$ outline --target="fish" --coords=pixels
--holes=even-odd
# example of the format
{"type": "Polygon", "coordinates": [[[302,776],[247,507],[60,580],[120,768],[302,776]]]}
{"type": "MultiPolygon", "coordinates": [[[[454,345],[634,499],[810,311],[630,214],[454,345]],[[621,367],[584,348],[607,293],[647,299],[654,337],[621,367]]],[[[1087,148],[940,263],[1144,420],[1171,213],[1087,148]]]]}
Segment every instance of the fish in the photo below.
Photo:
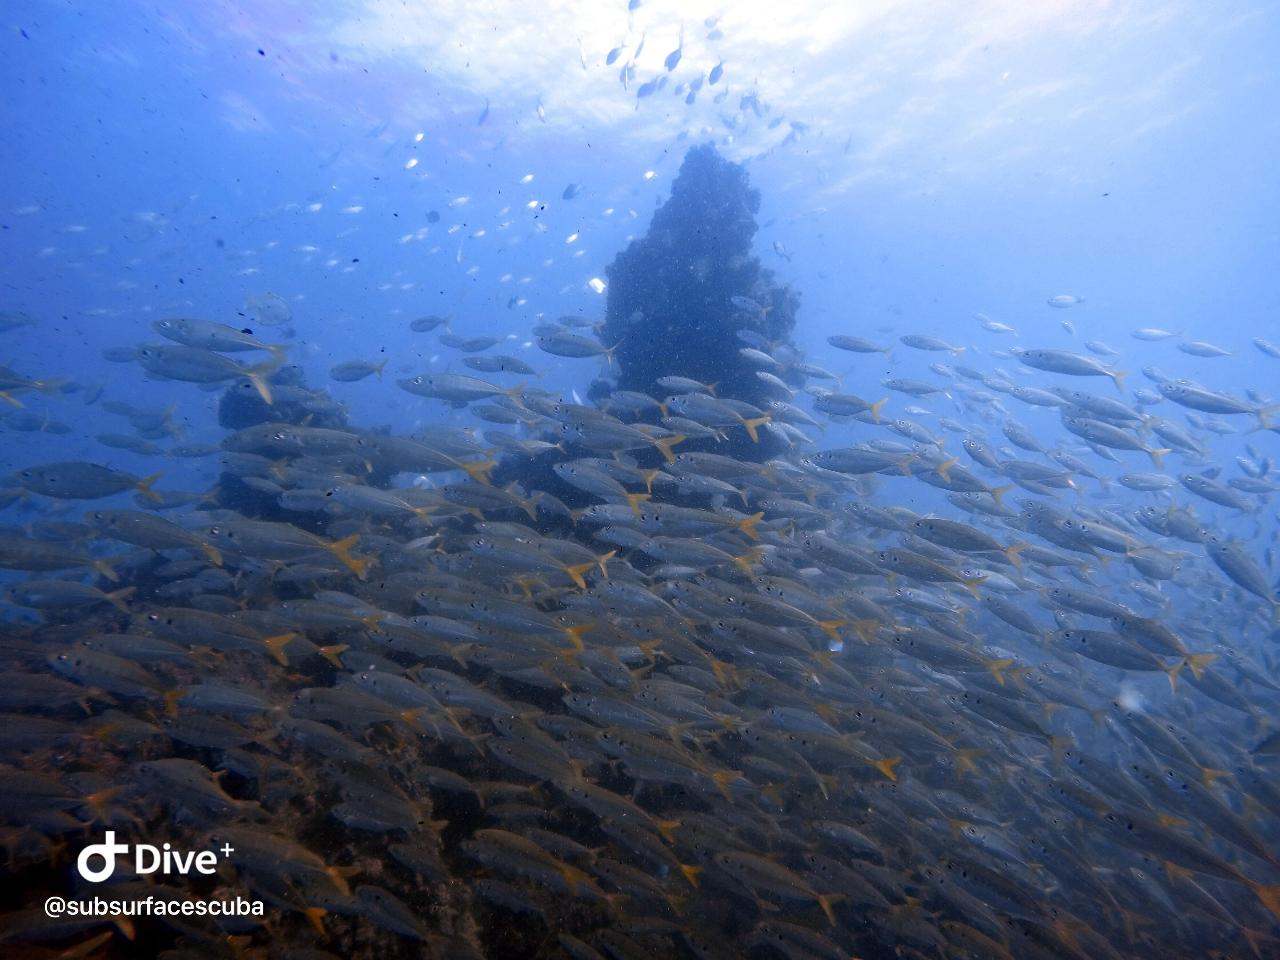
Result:
{"type": "Polygon", "coordinates": [[[1051,307],[1059,309],[1066,309],[1077,305],[1084,302],[1084,298],[1069,294],[1060,294],[1047,299],[1046,303],[1051,307]]]}
{"type": "Polygon", "coordinates": [[[354,360],[343,362],[332,367],[329,372],[330,379],[341,382],[355,382],[366,378],[371,375],[376,374],[381,380],[383,370],[388,361],[384,360],[380,363],[374,363],[370,361],[354,360]]]}
{"type": "Polygon", "coordinates": [[[1011,352],[1022,363],[1033,368],[1049,372],[1078,376],[1105,376],[1111,378],[1119,391],[1123,392],[1124,372],[1111,370],[1092,359],[1081,355],[1059,350],[1014,348],[1011,352]]]}

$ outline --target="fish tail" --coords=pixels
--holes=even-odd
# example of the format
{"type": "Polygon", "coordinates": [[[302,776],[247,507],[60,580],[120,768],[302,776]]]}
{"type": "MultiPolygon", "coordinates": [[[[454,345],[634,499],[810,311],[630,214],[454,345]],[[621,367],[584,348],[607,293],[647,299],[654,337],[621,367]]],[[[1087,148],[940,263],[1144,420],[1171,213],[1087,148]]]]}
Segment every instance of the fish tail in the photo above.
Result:
{"type": "Polygon", "coordinates": [[[597,565],[594,561],[587,563],[562,567],[563,571],[571,578],[576,586],[581,590],[586,590],[586,584],[583,575],[597,565]]]}
{"type": "Polygon", "coordinates": [[[1188,654],[1182,662],[1191,669],[1193,677],[1198,680],[1202,678],[1205,668],[1212,662],[1217,659],[1217,655],[1212,653],[1202,653],[1198,654],[1188,654]]]}
{"type": "Polygon", "coordinates": [[[872,618],[853,620],[851,625],[862,641],[867,644],[871,643],[875,638],[881,625],[879,620],[872,618]]]}
{"type": "Polygon", "coordinates": [[[943,481],[950,484],[950,470],[959,460],[958,456],[953,456],[935,465],[934,470],[943,481]]]}
{"type": "Polygon", "coordinates": [[[957,774],[961,776],[966,773],[972,773],[977,774],[979,771],[974,759],[982,753],[981,749],[973,748],[964,748],[956,751],[956,766],[957,774]]]}
{"type": "Polygon", "coordinates": [[[992,497],[997,507],[1003,508],[1003,495],[1014,489],[1015,484],[1008,484],[1002,486],[990,489],[987,491],[992,497]]]}
{"type": "Polygon", "coordinates": [[[0,391],[0,398],[11,405],[18,408],[22,408],[24,405],[20,400],[5,391],[0,391]]]}
{"type": "Polygon", "coordinates": [[[1120,393],[1124,392],[1123,383],[1128,373],[1124,371],[1108,371],[1108,375],[1112,378],[1113,382],[1120,393]]]}
{"type": "Polygon", "coordinates": [[[159,502],[162,498],[151,490],[152,485],[163,475],[159,471],[141,479],[134,485],[140,495],[153,502],[159,502]]]}
{"type": "Polygon", "coordinates": [[[219,567],[223,566],[223,560],[221,552],[211,544],[205,543],[201,543],[200,548],[210,562],[219,567]]]}
{"type": "Polygon", "coordinates": [[[340,654],[351,648],[349,644],[333,644],[318,648],[319,654],[332,664],[338,669],[344,669],[344,665],[340,658],[340,654]]]}
{"type": "Polygon", "coordinates": [[[1000,659],[987,661],[985,665],[988,670],[999,685],[1004,686],[1006,681],[1003,671],[1016,662],[1013,658],[1004,658],[1000,659]]]}
{"type": "Polygon", "coordinates": [[[666,402],[659,402],[658,405],[660,411],[663,418],[670,416],[666,402]]]}
{"type": "Polygon", "coordinates": [[[871,404],[868,409],[872,416],[874,422],[878,425],[881,421],[880,411],[890,398],[886,397],[871,404]]]}
{"type": "Polygon", "coordinates": [[[685,864],[679,864],[679,869],[691,886],[697,889],[699,885],[699,877],[703,871],[701,867],[685,864]]]}
{"type": "Polygon", "coordinates": [[[389,357],[375,366],[375,371],[379,380],[383,380],[383,372],[389,360],[389,357]]]}
{"type": "Polygon", "coordinates": [[[358,875],[361,871],[359,867],[353,866],[340,867],[330,866],[325,868],[325,872],[332,878],[345,897],[350,895],[350,891],[349,886],[346,881],[350,878],[358,875]]]}
{"type": "Polygon", "coordinates": [[[91,566],[110,581],[115,582],[119,582],[119,576],[106,560],[92,560],[91,566]]]}
{"type": "Polygon", "coordinates": [[[595,563],[600,569],[602,577],[607,580],[608,578],[607,564],[618,552],[617,548],[595,558],[595,563]]]}
{"type": "Polygon", "coordinates": [[[1011,564],[1021,571],[1022,565],[1019,555],[1031,545],[1027,543],[1016,543],[1003,550],[1004,554],[1011,564]]]}
{"type": "Polygon", "coordinates": [[[272,359],[250,367],[244,370],[244,374],[250,381],[264,402],[269,406],[273,406],[273,399],[269,383],[267,382],[266,377],[282,366],[284,359],[284,348],[276,345],[272,350],[272,359]]]}
{"type": "Polygon", "coordinates": [[[675,458],[672,451],[675,446],[687,439],[686,435],[677,434],[670,437],[666,437],[655,440],[654,444],[659,450],[668,464],[675,463],[675,458]]]}
{"type": "Polygon", "coordinates": [[[650,493],[629,493],[625,495],[633,514],[638,517],[640,514],[639,505],[652,498],[650,493]]]}
{"type": "Polygon", "coordinates": [[[263,642],[269,654],[282,666],[287,667],[289,662],[284,650],[289,643],[299,635],[294,631],[265,638],[263,642]]]}
{"type": "Polygon", "coordinates": [[[490,473],[497,464],[496,460],[490,457],[483,461],[475,462],[459,461],[458,465],[473,481],[486,485],[491,485],[490,473]]]}
{"type": "Polygon", "coordinates": [[[704,385],[708,393],[713,397],[717,397],[716,389],[718,385],[718,382],[715,382],[704,385]]]}
{"type": "Polygon", "coordinates": [[[1177,691],[1177,678],[1182,668],[1188,664],[1188,660],[1180,660],[1175,663],[1161,668],[1165,672],[1168,677],[1171,688],[1171,693],[1176,695],[1177,691]]]}
{"type": "Polygon", "coordinates": [[[1268,885],[1250,881],[1250,887],[1261,902],[1275,917],[1280,918],[1280,885],[1268,885]]]}
{"type": "Polygon", "coordinates": [[[903,756],[894,756],[874,761],[872,765],[881,773],[892,782],[897,782],[898,778],[896,772],[896,767],[902,762],[903,756]]]}
{"type": "Polygon", "coordinates": [[[733,558],[734,563],[745,575],[750,576],[753,571],[753,565],[759,562],[762,558],[764,553],[763,548],[759,547],[754,547],[746,552],[733,558]]]}
{"type": "Polygon", "coordinates": [[[764,516],[764,511],[756,513],[737,522],[735,526],[746,535],[753,540],[758,541],[760,537],[755,528],[764,516]]]}
{"type": "Polygon", "coordinates": [[[1258,425],[1252,432],[1259,430],[1270,430],[1273,426],[1272,418],[1275,413],[1280,411],[1280,404],[1272,404],[1261,407],[1254,411],[1254,415],[1258,418],[1258,425]]]}
{"type": "Polygon", "coordinates": [[[346,566],[362,580],[366,578],[368,569],[375,563],[374,558],[356,558],[351,555],[350,549],[358,543],[361,535],[357,533],[329,544],[328,549],[346,566]]]}
{"type": "Polygon", "coordinates": [[[105,598],[115,607],[126,614],[130,612],[129,608],[125,602],[130,597],[137,591],[136,586],[131,586],[122,589],[110,592],[105,594],[105,598]]]}
{"type": "Polygon", "coordinates": [[[181,688],[166,691],[162,698],[165,704],[165,711],[168,716],[177,716],[178,712],[178,702],[187,691],[181,688]]]}
{"type": "Polygon", "coordinates": [[[972,577],[961,577],[960,581],[971,594],[976,598],[981,599],[981,594],[978,587],[988,578],[984,575],[972,577]]]}
{"type": "Polygon", "coordinates": [[[591,629],[592,624],[586,623],[564,628],[564,632],[568,636],[576,652],[585,650],[585,646],[582,640],[582,636],[591,629]]]}
{"type": "Polygon", "coordinates": [[[767,415],[756,418],[747,418],[742,421],[743,425],[747,431],[753,443],[759,443],[759,438],[757,428],[770,422],[772,418],[767,415]]]}
{"type": "Polygon", "coordinates": [[[840,641],[839,628],[848,624],[850,622],[845,619],[834,619],[832,620],[822,620],[816,621],[817,624],[828,637],[835,641],[840,641]]]}
{"type": "Polygon", "coordinates": [[[525,384],[520,384],[500,393],[506,396],[518,407],[523,410],[527,409],[524,404],[522,399],[525,388],[525,384]]]}
{"type": "Polygon", "coordinates": [[[674,830],[681,826],[681,821],[677,820],[655,820],[654,822],[659,832],[668,843],[674,844],[674,830]]]}
{"type": "Polygon", "coordinates": [[[846,897],[842,894],[823,894],[814,896],[832,926],[836,926],[836,922],[833,905],[846,897]]]}
{"type": "Polygon", "coordinates": [[[1150,456],[1155,467],[1159,470],[1163,470],[1163,457],[1172,451],[1172,448],[1151,448],[1146,451],[1150,456]]]}

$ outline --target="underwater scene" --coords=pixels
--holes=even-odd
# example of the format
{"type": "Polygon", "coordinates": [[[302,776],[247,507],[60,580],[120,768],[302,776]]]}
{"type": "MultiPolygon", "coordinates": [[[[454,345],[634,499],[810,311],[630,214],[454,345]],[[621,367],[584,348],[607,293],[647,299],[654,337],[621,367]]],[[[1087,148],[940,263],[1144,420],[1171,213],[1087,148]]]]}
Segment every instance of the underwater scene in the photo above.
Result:
{"type": "Polygon", "coordinates": [[[1080,960],[1280,958],[1280,317],[1279,12],[1273,5],[1141,0],[754,2],[343,0],[183,3],[12,0],[0,21],[0,958],[654,960],[1080,960]]]}

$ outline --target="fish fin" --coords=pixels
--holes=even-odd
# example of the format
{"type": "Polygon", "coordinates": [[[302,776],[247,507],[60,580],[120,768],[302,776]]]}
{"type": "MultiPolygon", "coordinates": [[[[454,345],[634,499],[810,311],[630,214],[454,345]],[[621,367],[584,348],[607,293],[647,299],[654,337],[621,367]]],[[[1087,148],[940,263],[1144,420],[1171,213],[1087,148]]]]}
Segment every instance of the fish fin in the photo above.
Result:
{"type": "Polygon", "coordinates": [[[1168,677],[1171,688],[1171,693],[1176,695],[1177,691],[1177,679],[1181,669],[1189,662],[1186,660],[1181,660],[1169,666],[1162,667],[1168,677]]]}
{"type": "Polygon", "coordinates": [[[316,648],[321,655],[338,669],[346,669],[340,658],[340,654],[351,648],[349,644],[333,644],[316,648]]]}
{"type": "Polygon", "coordinates": [[[1217,659],[1217,655],[1210,653],[1203,653],[1199,654],[1188,654],[1182,662],[1191,669],[1193,677],[1197,680],[1202,678],[1205,668],[1211,663],[1217,659]]]}
{"type": "Polygon", "coordinates": [[[673,831],[681,826],[681,821],[677,820],[655,820],[654,822],[659,832],[669,844],[674,844],[675,840],[673,831]]]}
{"type": "Polygon", "coordinates": [[[473,481],[486,485],[491,485],[489,474],[497,464],[496,460],[491,457],[479,462],[458,461],[458,467],[468,474],[473,481]]]}
{"type": "Polygon", "coordinates": [[[284,648],[299,635],[295,631],[264,638],[263,643],[270,656],[283,666],[287,667],[289,663],[288,658],[284,652],[284,648]]]}
{"type": "Polygon", "coordinates": [[[764,516],[764,511],[756,513],[737,522],[735,526],[753,540],[758,541],[760,537],[755,528],[760,521],[764,516]]]}
{"type": "Polygon", "coordinates": [[[963,577],[959,580],[971,594],[976,598],[981,599],[981,594],[978,587],[988,578],[984,575],[972,577],[963,577]]]}
{"type": "Polygon", "coordinates": [[[251,383],[263,401],[269,406],[273,406],[273,398],[269,384],[265,378],[283,364],[283,352],[281,348],[277,348],[273,353],[272,359],[244,369],[243,374],[251,383]]]}
{"type": "Polygon", "coordinates": [[[107,579],[113,582],[119,582],[119,576],[109,564],[104,560],[93,560],[90,565],[107,579]]]}
{"type": "Polygon", "coordinates": [[[595,563],[599,568],[604,579],[608,579],[607,563],[619,552],[615,549],[596,557],[595,563]]]}
{"type": "Polygon", "coordinates": [[[136,592],[137,586],[132,586],[104,594],[105,598],[115,607],[126,614],[131,612],[125,601],[136,592]]]}
{"type": "Polygon", "coordinates": [[[1006,682],[1003,670],[1017,662],[1012,658],[1003,658],[1001,659],[987,661],[985,665],[987,669],[992,675],[999,685],[1004,686],[1006,682]]]}
{"type": "Polygon", "coordinates": [[[959,460],[958,456],[953,456],[935,465],[934,470],[943,481],[950,484],[950,470],[959,460]]]}
{"type": "Polygon", "coordinates": [[[685,864],[679,864],[679,869],[689,883],[696,889],[699,885],[699,877],[703,871],[701,867],[685,864]]]}
{"type": "Polygon", "coordinates": [[[880,411],[890,398],[886,397],[869,405],[869,411],[872,415],[873,421],[878,425],[881,421],[880,411]]]}
{"type": "Polygon", "coordinates": [[[900,756],[894,756],[875,761],[872,765],[887,778],[891,781],[896,783],[898,779],[896,772],[896,768],[901,762],[903,758],[900,756]]]}
{"type": "Polygon", "coordinates": [[[1008,484],[998,487],[989,489],[987,492],[991,495],[997,507],[1003,508],[1003,495],[1014,489],[1016,485],[1012,484],[1008,484]]]}
{"type": "Polygon", "coordinates": [[[382,380],[384,369],[389,361],[389,358],[383,360],[382,363],[376,365],[374,369],[379,380],[382,380]]]}
{"type": "Polygon", "coordinates": [[[579,652],[586,650],[582,640],[582,635],[590,631],[594,625],[590,623],[585,623],[569,627],[563,628],[563,632],[568,636],[575,650],[579,652]]]}
{"type": "Polygon", "coordinates": [[[1118,391],[1122,393],[1124,392],[1123,382],[1127,375],[1127,372],[1123,371],[1108,371],[1108,374],[1112,379],[1118,391]]]}
{"type": "Polygon", "coordinates": [[[708,384],[704,384],[705,388],[709,394],[713,397],[717,397],[716,389],[719,384],[717,382],[713,382],[708,384]]]}
{"type": "Polygon", "coordinates": [[[750,576],[753,571],[753,565],[759,562],[763,558],[764,550],[762,547],[754,547],[740,555],[733,558],[734,563],[745,575],[750,576]]]}
{"type": "Polygon", "coordinates": [[[576,586],[581,590],[586,590],[586,584],[583,575],[597,565],[594,561],[593,562],[563,567],[563,571],[571,578],[576,586]]]}
{"type": "Polygon", "coordinates": [[[825,620],[815,621],[823,632],[834,641],[840,641],[839,628],[849,623],[848,619],[834,619],[832,620],[825,620]]]}
{"type": "Polygon", "coordinates": [[[0,391],[0,398],[11,405],[18,408],[22,408],[24,405],[21,401],[9,393],[4,391],[0,391]]]}
{"type": "Polygon", "coordinates": [[[1152,448],[1147,451],[1152,460],[1154,466],[1159,470],[1163,470],[1163,457],[1172,451],[1172,448],[1152,448]]]}
{"type": "Polygon", "coordinates": [[[1029,548],[1030,544],[1020,542],[1010,546],[1003,551],[1005,556],[1013,566],[1020,570],[1022,569],[1022,564],[1020,558],[1020,553],[1029,548]]]}
{"type": "Polygon", "coordinates": [[[525,388],[525,384],[520,384],[500,393],[506,396],[518,407],[523,410],[527,409],[522,400],[523,395],[525,388]]]}
{"type": "Polygon", "coordinates": [[[743,420],[742,424],[745,428],[753,443],[759,443],[759,438],[757,428],[762,425],[770,423],[772,419],[769,415],[756,418],[748,418],[743,420]]]}
{"type": "Polygon", "coordinates": [[[634,516],[640,517],[639,505],[651,499],[651,493],[627,493],[625,496],[628,503],[634,516]]]}
{"type": "Polygon", "coordinates": [[[159,502],[162,498],[157,494],[151,490],[152,485],[162,476],[162,473],[158,472],[142,478],[136,483],[135,487],[139,494],[151,502],[159,502]]]}
{"type": "Polygon", "coordinates": [[[356,533],[327,545],[329,550],[346,566],[362,580],[366,579],[368,570],[375,562],[375,558],[371,557],[357,559],[350,554],[350,548],[356,545],[360,539],[360,534],[356,533]]]}
{"type": "Polygon", "coordinates": [[[841,894],[823,894],[814,896],[833,927],[837,924],[832,905],[845,899],[845,895],[841,894]]]}
{"type": "Polygon", "coordinates": [[[200,548],[210,562],[219,567],[223,566],[223,560],[221,552],[211,544],[205,543],[200,543],[200,548]]]}
{"type": "Polygon", "coordinates": [[[972,773],[977,774],[980,772],[973,759],[984,752],[977,748],[965,748],[956,751],[956,768],[958,776],[962,776],[966,773],[972,773]]]}
{"type": "Polygon", "coordinates": [[[671,464],[675,462],[675,458],[672,451],[675,446],[687,439],[686,435],[677,434],[670,437],[661,438],[653,441],[655,447],[659,449],[667,463],[671,464]]]}

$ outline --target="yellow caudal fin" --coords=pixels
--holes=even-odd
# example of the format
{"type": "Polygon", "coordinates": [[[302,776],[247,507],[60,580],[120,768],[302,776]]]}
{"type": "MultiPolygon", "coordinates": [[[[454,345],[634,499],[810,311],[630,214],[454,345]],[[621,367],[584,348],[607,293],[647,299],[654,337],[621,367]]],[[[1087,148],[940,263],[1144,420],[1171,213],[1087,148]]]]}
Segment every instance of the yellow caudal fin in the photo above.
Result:
{"type": "Polygon", "coordinates": [[[943,481],[950,484],[950,470],[959,460],[958,456],[953,456],[935,465],[934,470],[943,481]]]}
{"type": "Polygon", "coordinates": [[[878,424],[881,422],[881,410],[890,398],[886,397],[869,405],[869,410],[875,423],[878,424]]]}
{"type": "Polygon", "coordinates": [[[760,562],[764,555],[764,549],[761,547],[755,547],[742,554],[733,558],[734,563],[745,575],[750,576],[753,572],[754,565],[760,562]]]}
{"type": "Polygon", "coordinates": [[[341,671],[345,666],[340,658],[340,654],[350,649],[350,644],[333,644],[317,648],[319,654],[341,671]]]}
{"type": "Polygon", "coordinates": [[[329,544],[328,549],[346,566],[362,580],[366,579],[367,571],[375,562],[374,558],[356,558],[351,555],[350,549],[360,541],[360,534],[353,534],[347,537],[329,544]]]}
{"type": "Polygon", "coordinates": [[[875,761],[872,765],[881,773],[892,782],[897,782],[896,768],[902,761],[902,756],[894,756],[875,761]]]}
{"type": "Polygon", "coordinates": [[[835,619],[833,620],[823,620],[815,621],[823,632],[834,641],[840,641],[839,628],[849,623],[848,619],[835,619]]]}
{"type": "Polygon", "coordinates": [[[383,372],[390,358],[382,360],[382,363],[378,364],[374,367],[377,376],[380,381],[383,377],[383,372]]]}
{"type": "Polygon", "coordinates": [[[1107,373],[1112,379],[1118,391],[1122,393],[1124,392],[1123,382],[1127,375],[1127,372],[1121,371],[1111,371],[1107,373]]]}
{"type": "Polygon", "coordinates": [[[600,569],[602,577],[607,580],[608,576],[607,564],[619,551],[616,549],[595,557],[595,563],[600,569]]]}
{"type": "Polygon", "coordinates": [[[273,405],[273,398],[269,384],[266,378],[277,370],[284,362],[284,348],[276,346],[272,351],[272,359],[244,369],[244,375],[248,378],[263,401],[269,406],[273,405]]]}
{"type": "Polygon", "coordinates": [[[1162,667],[1168,678],[1173,695],[1177,693],[1177,678],[1183,666],[1187,665],[1187,660],[1181,660],[1171,665],[1162,667]]]}
{"type": "Polygon", "coordinates": [[[675,446],[687,439],[685,435],[675,434],[675,435],[658,439],[653,441],[654,445],[662,454],[667,463],[670,464],[675,462],[675,458],[672,451],[675,446]]]}
{"type": "Polygon", "coordinates": [[[770,423],[772,419],[769,415],[756,418],[748,418],[743,420],[742,424],[747,431],[749,436],[753,443],[759,443],[759,438],[757,428],[765,424],[770,423]]]}
{"type": "Polygon", "coordinates": [[[119,576],[106,560],[93,560],[90,565],[104,577],[113,582],[119,582],[119,576]]]}
{"type": "Polygon", "coordinates": [[[659,832],[669,844],[674,844],[675,840],[674,834],[674,830],[681,826],[681,821],[677,820],[655,820],[654,822],[659,832]]]}
{"type": "Polygon", "coordinates": [[[651,498],[651,493],[627,493],[625,496],[633,514],[638,517],[640,513],[639,505],[647,501],[651,498]]]}
{"type": "Polygon", "coordinates": [[[200,543],[200,548],[210,562],[219,567],[223,566],[223,559],[219,550],[211,544],[205,543],[200,543]]]}
{"type": "Polygon", "coordinates": [[[482,461],[475,462],[467,461],[457,461],[458,467],[468,474],[473,481],[486,485],[491,485],[490,473],[497,464],[496,460],[490,457],[482,461]]]}
{"type": "Polygon", "coordinates": [[[981,594],[978,587],[988,578],[984,575],[972,577],[963,577],[959,580],[971,594],[976,598],[981,598],[981,594]]]}
{"type": "Polygon", "coordinates": [[[755,528],[764,516],[763,511],[756,513],[737,522],[735,526],[750,538],[757,541],[761,538],[755,528]]]}
{"type": "Polygon", "coordinates": [[[699,877],[703,871],[701,867],[685,864],[679,864],[680,870],[690,885],[696,889],[699,885],[699,877]]]}
{"type": "Polygon", "coordinates": [[[1195,679],[1198,680],[1202,678],[1205,668],[1211,663],[1217,659],[1217,655],[1210,653],[1202,653],[1200,654],[1188,654],[1185,658],[1185,664],[1190,668],[1195,679]]]}
{"type": "Polygon", "coordinates": [[[587,563],[562,567],[563,571],[569,576],[577,587],[581,590],[586,590],[586,584],[583,575],[597,565],[594,561],[587,563]]]}
{"type": "Polygon", "coordinates": [[[992,675],[999,685],[1004,686],[1006,682],[1004,674],[1004,670],[1016,662],[1013,658],[1002,658],[1004,659],[990,660],[985,663],[986,668],[992,675]]]}
{"type": "Polygon", "coordinates": [[[163,475],[158,472],[147,476],[137,481],[135,487],[139,494],[151,502],[159,502],[162,498],[150,489],[154,484],[163,475]]]}
{"type": "Polygon", "coordinates": [[[1280,918],[1280,885],[1267,885],[1250,881],[1250,886],[1254,893],[1262,903],[1275,917],[1280,918]]]}
{"type": "Polygon", "coordinates": [[[1252,432],[1259,430],[1271,430],[1273,425],[1272,418],[1276,412],[1280,412],[1280,404],[1272,404],[1261,407],[1254,411],[1254,415],[1258,418],[1258,424],[1252,432]]]}
{"type": "Polygon", "coordinates": [[[525,384],[521,384],[501,392],[506,396],[518,407],[523,410],[526,409],[523,400],[523,396],[526,386],[525,384]]]}
{"type": "Polygon", "coordinates": [[[1022,564],[1019,555],[1031,545],[1027,543],[1017,543],[1010,546],[1003,551],[1009,562],[1018,569],[1022,570],[1022,564]]]}
{"type": "Polygon", "coordinates": [[[1015,484],[1009,484],[998,487],[989,489],[987,492],[991,495],[997,507],[1003,508],[1003,496],[1010,491],[1014,489],[1015,484]]]}
{"type": "Polygon", "coordinates": [[[823,894],[814,896],[832,926],[835,926],[837,922],[834,914],[833,905],[845,899],[845,895],[841,894],[823,894]]]}
{"type": "Polygon", "coordinates": [[[270,655],[283,666],[287,667],[289,663],[288,657],[284,652],[285,647],[299,635],[295,631],[268,637],[263,640],[264,646],[270,655]]]}
{"type": "Polygon", "coordinates": [[[1172,448],[1151,448],[1146,451],[1152,459],[1153,464],[1157,470],[1163,470],[1163,459],[1168,453],[1172,452],[1172,448]]]}
{"type": "Polygon", "coordinates": [[[957,776],[962,776],[966,773],[979,773],[979,769],[974,761],[977,756],[981,755],[982,751],[976,748],[967,748],[957,750],[955,754],[955,768],[957,772],[957,776]]]}
{"type": "Polygon", "coordinates": [[[4,391],[0,391],[0,399],[13,406],[21,409],[24,405],[21,401],[9,393],[4,391]]]}
{"type": "Polygon", "coordinates": [[[130,612],[129,608],[125,602],[130,597],[137,591],[136,585],[104,594],[105,598],[115,607],[126,614],[130,612]]]}
{"type": "Polygon", "coordinates": [[[564,632],[568,637],[575,650],[580,651],[586,650],[582,638],[583,635],[591,630],[594,624],[588,623],[575,625],[571,627],[562,628],[564,632]]]}

